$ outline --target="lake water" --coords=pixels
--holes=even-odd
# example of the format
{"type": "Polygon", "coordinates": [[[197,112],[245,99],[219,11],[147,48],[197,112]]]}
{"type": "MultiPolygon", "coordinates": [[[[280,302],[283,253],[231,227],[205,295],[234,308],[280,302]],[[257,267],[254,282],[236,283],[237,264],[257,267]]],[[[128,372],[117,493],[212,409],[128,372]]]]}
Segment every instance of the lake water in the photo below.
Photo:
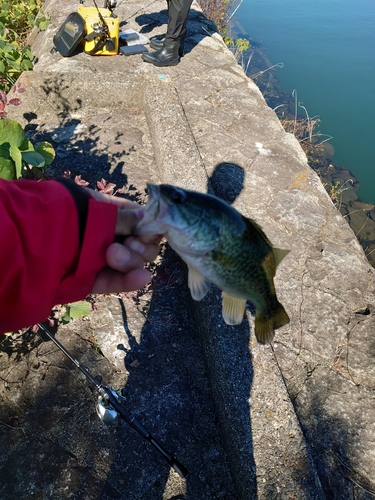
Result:
{"type": "Polygon", "coordinates": [[[275,72],[280,84],[280,90],[290,93],[296,88],[299,101],[307,108],[310,118],[317,115],[321,118],[320,132],[332,136],[331,143],[335,149],[333,161],[336,165],[351,170],[361,183],[357,194],[364,201],[375,203],[375,0],[244,0],[235,17],[251,40],[266,46],[268,59],[274,64],[280,62],[285,65],[275,72]]]}

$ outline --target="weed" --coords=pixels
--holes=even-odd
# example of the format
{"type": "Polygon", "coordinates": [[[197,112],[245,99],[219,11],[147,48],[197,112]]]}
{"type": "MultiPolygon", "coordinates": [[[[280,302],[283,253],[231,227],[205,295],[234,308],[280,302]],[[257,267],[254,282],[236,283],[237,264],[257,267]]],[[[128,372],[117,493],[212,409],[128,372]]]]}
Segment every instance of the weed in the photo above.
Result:
{"type": "Polygon", "coordinates": [[[249,49],[250,45],[249,39],[241,38],[233,39],[228,31],[228,28],[231,20],[244,0],[197,0],[206,17],[214,22],[223,37],[224,42],[233,53],[237,61],[244,69],[244,53],[249,49]]]}
{"type": "Polygon", "coordinates": [[[250,44],[249,40],[242,38],[233,39],[229,37],[224,37],[224,41],[225,43],[231,50],[238,63],[240,63],[243,68],[244,64],[244,52],[245,52],[249,49],[250,45],[250,44]]]}
{"type": "Polygon", "coordinates": [[[8,180],[14,180],[23,177],[27,177],[38,178],[45,173],[45,167],[51,163],[55,156],[55,151],[51,144],[47,142],[42,142],[35,149],[33,144],[28,140],[22,127],[18,122],[7,118],[0,119],[0,178],[8,180]]]}
{"type": "Polygon", "coordinates": [[[22,72],[33,69],[33,55],[30,48],[26,43],[28,34],[35,25],[41,30],[45,30],[49,24],[49,20],[44,16],[41,10],[42,0],[14,0],[0,2],[0,90],[8,92],[22,72]]]}
{"type": "MultiPolygon", "coordinates": [[[[21,105],[21,100],[18,95],[26,91],[22,86],[20,82],[16,82],[16,84],[11,88],[11,92],[12,96],[7,95],[5,91],[0,90],[0,119],[5,118],[9,115],[6,109],[8,105],[17,106],[21,105]]],[[[0,76],[0,88],[1,86],[1,82],[5,82],[5,79],[0,76]]]]}

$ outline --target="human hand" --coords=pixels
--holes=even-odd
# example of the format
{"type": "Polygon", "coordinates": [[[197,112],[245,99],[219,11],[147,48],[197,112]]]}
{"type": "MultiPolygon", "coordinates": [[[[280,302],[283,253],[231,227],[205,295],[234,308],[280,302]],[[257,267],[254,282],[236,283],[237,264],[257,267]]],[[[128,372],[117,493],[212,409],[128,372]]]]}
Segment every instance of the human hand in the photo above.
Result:
{"type": "Polygon", "coordinates": [[[144,268],[144,264],[155,259],[158,255],[161,236],[157,235],[151,237],[137,236],[131,235],[136,225],[143,217],[144,213],[144,209],[138,204],[125,199],[90,191],[91,195],[100,201],[117,204],[118,208],[118,213],[115,233],[124,237],[124,243],[114,243],[109,246],[106,252],[107,267],[101,270],[97,275],[92,289],[92,293],[112,293],[132,291],[137,290],[145,286],[150,280],[150,272],[144,268]]]}

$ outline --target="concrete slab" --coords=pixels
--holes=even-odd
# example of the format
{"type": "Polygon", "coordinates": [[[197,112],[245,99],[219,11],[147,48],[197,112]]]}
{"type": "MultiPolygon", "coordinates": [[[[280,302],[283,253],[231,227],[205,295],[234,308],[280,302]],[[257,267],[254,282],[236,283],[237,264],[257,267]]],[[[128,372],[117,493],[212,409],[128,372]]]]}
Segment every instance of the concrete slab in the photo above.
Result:
{"type": "MultiPolygon", "coordinates": [[[[107,430],[97,421],[93,405],[95,398],[79,375],[75,379],[52,349],[33,336],[6,344],[1,355],[1,440],[10,444],[1,456],[0,492],[4,498],[166,499],[341,498],[374,498],[374,419],[372,363],[373,355],[374,273],[351,229],[333,205],[316,174],[309,167],[301,147],[292,135],[285,133],[275,113],[266,104],[258,88],[243,72],[210,23],[195,5],[189,16],[187,51],[179,66],[161,69],[142,62],[141,57],[91,57],[82,53],[66,59],[51,51],[53,33],[77,4],[47,0],[44,6],[52,21],[48,31],[37,36],[33,46],[38,59],[35,70],[20,77],[27,91],[11,117],[23,122],[33,140],[50,139],[58,153],[50,173],[55,176],[67,170],[88,180],[93,188],[101,177],[125,189],[126,195],[144,203],[146,181],[167,182],[220,195],[246,216],[257,220],[275,245],[292,251],[279,267],[276,279],[278,294],[291,318],[291,323],[277,332],[273,346],[257,346],[253,338],[253,311],[249,308],[242,326],[228,328],[221,319],[219,293],[214,287],[201,303],[192,302],[186,287],[186,269],[167,246],[154,267],[153,286],[136,294],[97,299],[98,308],[87,321],[75,321],[59,329],[58,337],[94,371],[103,373],[108,384],[128,387],[130,409],[175,452],[192,473],[185,483],[147,445],[125,428],[120,431],[107,430]],[[104,355],[93,352],[93,338],[104,355]]],[[[165,2],[121,2],[117,12],[126,28],[132,28],[150,37],[164,32],[166,25],[165,2]]]]}

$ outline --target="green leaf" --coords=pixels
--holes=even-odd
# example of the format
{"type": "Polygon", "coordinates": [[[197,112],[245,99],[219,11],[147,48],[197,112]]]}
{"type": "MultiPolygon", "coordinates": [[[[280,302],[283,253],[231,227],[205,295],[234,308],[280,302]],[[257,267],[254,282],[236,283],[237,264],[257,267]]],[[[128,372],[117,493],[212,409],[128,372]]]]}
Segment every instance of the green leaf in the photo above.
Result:
{"type": "Polygon", "coordinates": [[[9,152],[10,152],[10,155],[13,160],[15,164],[16,173],[16,177],[17,179],[21,177],[22,175],[22,156],[21,152],[17,146],[11,145],[9,152]]]}
{"type": "Polygon", "coordinates": [[[7,180],[15,180],[16,178],[16,172],[14,163],[12,160],[8,160],[0,157],[0,178],[7,180]]]}
{"type": "Polygon", "coordinates": [[[2,143],[4,144],[0,144],[0,157],[2,157],[6,159],[9,159],[10,157],[9,151],[10,149],[10,144],[8,143],[2,143]]]}
{"type": "Polygon", "coordinates": [[[28,151],[34,151],[34,147],[32,143],[25,137],[25,139],[22,144],[21,144],[19,148],[20,150],[25,152],[28,151]]]}
{"type": "Polygon", "coordinates": [[[55,151],[53,147],[50,143],[46,142],[41,142],[35,150],[36,151],[42,155],[45,161],[46,166],[51,164],[55,157],[55,151]]]}
{"type": "Polygon", "coordinates": [[[21,125],[17,122],[13,120],[5,118],[0,120],[0,144],[8,142],[11,146],[13,145],[19,148],[19,147],[23,142],[25,138],[25,134],[23,130],[21,125]]]}
{"type": "Polygon", "coordinates": [[[43,156],[39,153],[35,151],[29,151],[23,152],[22,150],[21,155],[22,153],[22,158],[25,163],[30,164],[34,167],[41,168],[45,166],[45,161],[43,156]]]}
{"type": "Polygon", "coordinates": [[[50,22],[45,16],[39,17],[41,18],[36,19],[35,24],[38,28],[42,31],[46,30],[50,22]]]}
{"type": "Polygon", "coordinates": [[[31,70],[33,69],[33,65],[31,61],[24,59],[26,60],[23,60],[20,67],[25,71],[31,70]]]}
{"type": "Polygon", "coordinates": [[[66,324],[70,322],[72,318],[70,317],[69,312],[69,307],[68,309],[61,317],[61,321],[62,319],[63,324],[66,324]]]}
{"type": "Polygon", "coordinates": [[[71,318],[78,318],[89,315],[91,313],[92,309],[90,304],[86,301],[81,301],[69,304],[69,313],[71,318]]]}

